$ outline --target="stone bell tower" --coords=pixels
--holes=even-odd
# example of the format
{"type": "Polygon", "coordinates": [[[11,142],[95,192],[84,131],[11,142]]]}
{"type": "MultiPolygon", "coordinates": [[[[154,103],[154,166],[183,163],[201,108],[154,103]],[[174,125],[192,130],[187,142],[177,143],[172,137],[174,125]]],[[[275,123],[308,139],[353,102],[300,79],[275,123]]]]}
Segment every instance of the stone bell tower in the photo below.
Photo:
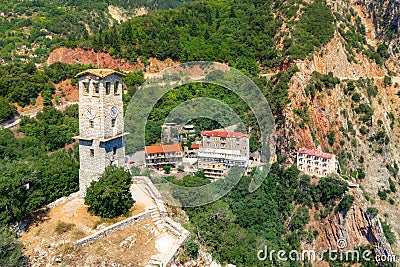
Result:
{"type": "Polygon", "coordinates": [[[122,90],[122,78],[123,74],[113,70],[107,69],[91,69],[80,73],[76,76],[79,80],[79,130],[80,134],[74,138],[79,140],[79,153],[80,161],[79,180],[80,194],[85,196],[87,188],[93,180],[97,180],[102,174],[107,166],[111,164],[122,167],[126,165],[125,158],[124,128],[123,113],[122,90]]]}

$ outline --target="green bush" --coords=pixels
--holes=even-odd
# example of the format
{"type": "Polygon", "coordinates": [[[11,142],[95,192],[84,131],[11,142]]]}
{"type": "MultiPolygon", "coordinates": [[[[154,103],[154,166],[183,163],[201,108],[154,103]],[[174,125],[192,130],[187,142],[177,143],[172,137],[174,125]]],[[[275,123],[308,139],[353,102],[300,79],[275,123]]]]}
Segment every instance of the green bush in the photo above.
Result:
{"type": "Polygon", "coordinates": [[[379,189],[378,194],[379,198],[382,200],[386,200],[387,198],[387,194],[385,190],[381,191],[379,189]]]}
{"type": "Polygon", "coordinates": [[[310,218],[308,209],[305,207],[299,207],[294,215],[291,219],[289,223],[291,230],[302,229],[308,223],[310,218]]]}
{"type": "Polygon", "coordinates": [[[396,241],[394,233],[393,233],[390,225],[385,221],[384,220],[381,224],[383,229],[384,234],[389,244],[393,245],[395,242],[396,241]]]}
{"type": "Polygon", "coordinates": [[[164,166],[163,169],[166,174],[169,174],[170,173],[172,169],[171,166],[164,166]]]}
{"type": "Polygon", "coordinates": [[[191,237],[184,245],[184,249],[186,254],[188,255],[193,259],[197,259],[199,250],[199,243],[194,241],[195,240],[191,237]]]}
{"type": "Polygon", "coordinates": [[[350,209],[353,204],[354,200],[354,197],[352,195],[346,194],[348,195],[345,195],[336,208],[336,211],[339,212],[343,212],[344,214],[348,214],[347,213],[350,209]]]}
{"type": "Polygon", "coordinates": [[[87,189],[87,192],[85,198],[85,205],[89,205],[89,212],[96,215],[107,218],[114,218],[120,215],[127,213],[132,205],[132,196],[130,192],[131,178],[130,174],[123,169],[123,168],[110,165],[105,170],[103,174],[98,181],[93,181],[87,189]]]}
{"type": "Polygon", "coordinates": [[[360,134],[365,135],[369,133],[369,129],[364,126],[361,126],[360,129],[360,134]]]}
{"type": "Polygon", "coordinates": [[[0,266],[24,266],[23,256],[22,252],[23,246],[18,240],[17,235],[12,229],[6,226],[0,224],[0,266]]]}
{"type": "Polygon", "coordinates": [[[71,230],[75,227],[75,224],[71,223],[66,223],[62,221],[59,221],[56,226],[55,228],[55,232],[58,234],[62,234],[71,230]]]}
{"type": "Polygon", "coordinates": [[[378,215],[379,212],[378,209],[377,209],[373,207],[368,207],[367,211],[374,217],[377,215],[378,215]]]}
{"type": "Polygon", "coordinates": [[[383,82],[384,86],[387,87],[392,85],[392,80],[390,76],[385,76],[383,82]]]}
{"type": "Polygon", "coordinates": [[[0,95],[0,122],[4,121],[10,118],[16,114],[17,112],[17,111],[16,107],[7,101],[2,97],[0,95]]]}
{"type": "Polygon", "coordinates": [[[389,179],[390,191],[394,193],[397,192],[396,186],[394,182],[390,177],[389,179]]]}
{"type": "Polygon", "coordinates": [[[352,100],[355,102],[359,102],[361,99],[361,95],[358,93],[354,93],[352,96],[352,100]]]}
{"type": "Polygon", "coordinates": [[[327,136],[328,138],[328,142],[330,146],[333,146],[335,142],[335,135],[334,131],[330,131],[332,132],[329,132],[327,136]]]}

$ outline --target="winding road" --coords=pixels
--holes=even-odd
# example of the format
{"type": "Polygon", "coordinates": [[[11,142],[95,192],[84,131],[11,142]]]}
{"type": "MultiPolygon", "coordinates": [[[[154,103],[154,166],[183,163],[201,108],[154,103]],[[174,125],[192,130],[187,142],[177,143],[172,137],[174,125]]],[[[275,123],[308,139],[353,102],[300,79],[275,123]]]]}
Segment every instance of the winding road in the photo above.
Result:
{"type": "MultiPolygon", "coordinates": [[[[23,116],[28,116],[31,118],[37,117],[36,116],[37,114],[42,111],[43,108],[33,108],[33,109],[25,111],[20,113],[12,119],[0,123],[0,128],[8,129],[16,126],[20,123],[22,115],[23,116]]],[[[74,104],[78,104],[78,102],[74,102],[70,101],[72,102],[66,102],[62,105],[54,107],[58,110],[63,110],[67,107],[74,104]]]]}

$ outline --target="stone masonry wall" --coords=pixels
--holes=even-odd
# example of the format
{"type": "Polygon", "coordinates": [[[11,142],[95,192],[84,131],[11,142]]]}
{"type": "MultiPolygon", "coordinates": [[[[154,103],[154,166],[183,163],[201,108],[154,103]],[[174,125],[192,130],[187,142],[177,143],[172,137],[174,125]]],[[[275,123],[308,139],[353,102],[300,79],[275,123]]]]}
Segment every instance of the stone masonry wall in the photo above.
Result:
{"type": "Polygon", "coordinates": [[[116,231],[122,230],[139,222],[145,219],[150,217],[150,213],[146,211],[137,215],[133,216],[122,221],[114,224],[99,231],[95,233],[90,236],[83,238],[77,241],[74,245],[75,249],[83,247],[87,245],[89,245],[106,236],[116,231]]]}

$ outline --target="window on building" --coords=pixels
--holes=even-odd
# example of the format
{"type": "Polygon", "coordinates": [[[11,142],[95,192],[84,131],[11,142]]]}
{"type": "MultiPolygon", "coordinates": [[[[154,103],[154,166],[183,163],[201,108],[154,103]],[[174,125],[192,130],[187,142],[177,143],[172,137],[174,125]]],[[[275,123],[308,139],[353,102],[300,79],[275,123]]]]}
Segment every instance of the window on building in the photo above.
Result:
{"type": "Polygon", "coordinates": [[[94,157],[94,149],[90,149],[90,157],[94,157]]]}
{"type": "Polygon", "coordinates": [[[94,88],[94,92],[95,94],[99,94],[99,86],[98,82],[94,82],[96,83],[93,83],[94,88]]]}
{"type": "Polygon", "coordinates": [[[106,89],[106,95],[109,95],[111,91],[111,82],[106,82],[105,86],[106,85],[105,87],[106,89]]]}
{"type": "Polygon", "coordinates": [[[119,93],[120,87],[119,89],[120,85],[119,87],[119,81],[115,81],[114,84],[114,94],[119,94],[120,92],[119,93]]]}
{"type": "Polygon", "coordinates": [[[90,128],[94,128],[94,121],[91,120],[90,123],[90,128]]]}
{"type": "Polygon", "coordinates": [[[113,147],[113,155],[116,155],[117,151],[117,147],[113,147]]]}
{"type": "Polygon", "coordinates": [[[112,128],[115,127],[116,119],[112,119],[111,124],[112,128]]]}
{"type": "Polygon", "coordinates": [[[83,94],[88,95],[89,93],[89,82],[82,82],[83,90],[83,94]]]}

